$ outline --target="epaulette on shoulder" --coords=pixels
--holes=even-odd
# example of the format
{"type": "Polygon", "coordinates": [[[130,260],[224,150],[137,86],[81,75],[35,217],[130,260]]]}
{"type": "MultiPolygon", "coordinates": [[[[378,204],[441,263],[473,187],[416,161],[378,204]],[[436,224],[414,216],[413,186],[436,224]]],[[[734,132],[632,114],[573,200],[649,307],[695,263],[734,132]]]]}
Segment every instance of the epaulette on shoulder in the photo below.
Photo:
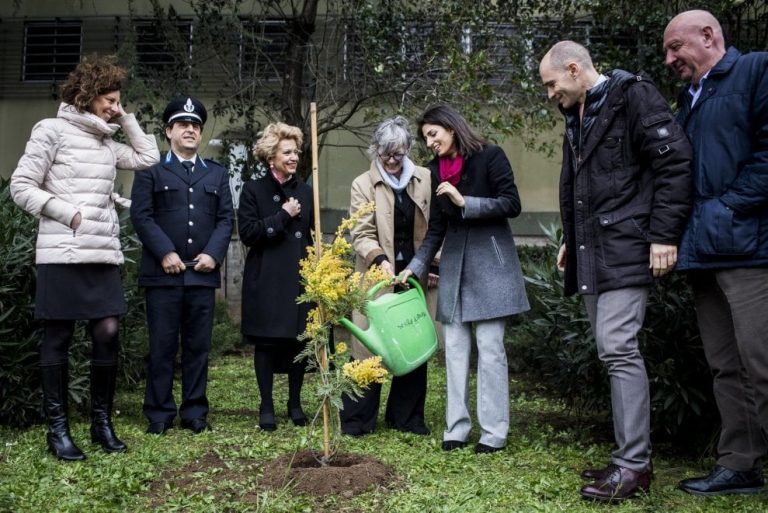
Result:
{"type": "Polygon", "coordinates": [[[649,82],[653,85],[655,84],[654,83],[652,79],[648,73],[642,70],[639,70],[638,72],[634,74],[633,78],[635,82],[639,82],[644,81],[649,82]]]}
{"type": "Polygon", "coordinates": [[[226,167],[222,164],[212,159],[204,158],[206,159],[202,159],[208,164],[213,164],[214,166],[218,166],[226,169],[226,167]]]}

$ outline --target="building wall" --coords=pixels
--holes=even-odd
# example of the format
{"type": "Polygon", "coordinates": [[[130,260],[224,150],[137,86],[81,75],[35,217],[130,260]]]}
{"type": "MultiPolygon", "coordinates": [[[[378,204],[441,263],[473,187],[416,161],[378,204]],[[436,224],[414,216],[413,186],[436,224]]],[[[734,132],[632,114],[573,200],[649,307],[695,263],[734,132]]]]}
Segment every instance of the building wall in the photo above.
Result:
{"type": "MultiPolygon", "coordinates": [[[[31,84],[21,82],[24,19],[52,18],[57,16],[83,19],[83,31],[89,34],[84,40],[83,54],[114,47],[115,22],[128,15],[128,3],[122,0],[114,1],[84,2],[77,0],[24,0],[17,11],[10,1],[0,3],[0,105],[0,176],[7,177],[13,172],[34,124],[42,118],[55,116],[58,104],[51,84],[31,84]]],[[[559,154],[553,158],[525,149],[520,141],[513,139],[501,143],[512,164],[522,200],[524,214],[512,224],[517,235],[536,235],[540,233],[538,224],[557,221],[559,154]]],[[[324,230],[333,228],[349,206],[349,186],[356,175],[368,168],[368,160],[363,148],[348,147],[362,144],[360,140],[347,133],[338,131],[325,136],[319,163],[320,179],[320,200],[324,215],[324,230]]],[[[207,147],[208,139],[219,137],[229,128],[224,120],[211,117],[206,126],[201,154],[209,158],[223,159],[218,149],[207,147]]],[[[119,171],[118,188],[126,195],[130,194],[132,172],[119,171]]],[[[137,1],[133,3],[138,14],[152,14],[148,1],[137,1]]],[[[184,1],[173,0],[169,2],[180,14],[189,9],[184,1]]],[[[559,140],[558,131],[542,136],[554,141],[559,140]]],[[[131,98],[125,98],[126,109],[131,112],[131,98]]],[[[160,141],[161,150],[168,149],[164,141],[160,141]]],[[[203,102],[213,100],[202,95],[203,102]]]]}

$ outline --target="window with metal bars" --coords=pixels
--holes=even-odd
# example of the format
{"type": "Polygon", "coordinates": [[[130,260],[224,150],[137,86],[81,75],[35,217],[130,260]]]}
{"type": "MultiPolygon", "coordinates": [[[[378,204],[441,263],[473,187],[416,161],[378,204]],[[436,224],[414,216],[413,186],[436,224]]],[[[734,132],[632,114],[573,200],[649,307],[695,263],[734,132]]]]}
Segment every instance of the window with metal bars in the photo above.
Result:
{"type": "Polygon", "coordinates": [[[43,22],[25,22],[24,32],[23,68],[22,73],[23,82],[48,82],[64,80],[80,61],[82,42],[82,25],[80,21],[66,21],[55,20],[43,22]]]}
{"type": "Polygon", "coordinates": [[[243,20],[239,55],[240,73],[241,80],[245,81],[257,79],[263,81],[278,81],[285,71],[287,64],[287,51],[289,39],[285,20],[243,20]]]}
{"type": "Polygon", "coordinates": [[[155,77],[170,73],[178,74],[180,72],[189,77],[190,65],[192,58],[192,21],[178,21],[170,22],[157,20],[137,21],[134,25],[136,37],[136,50],[139,66],[139,74],[144,77],[155,77]]]}

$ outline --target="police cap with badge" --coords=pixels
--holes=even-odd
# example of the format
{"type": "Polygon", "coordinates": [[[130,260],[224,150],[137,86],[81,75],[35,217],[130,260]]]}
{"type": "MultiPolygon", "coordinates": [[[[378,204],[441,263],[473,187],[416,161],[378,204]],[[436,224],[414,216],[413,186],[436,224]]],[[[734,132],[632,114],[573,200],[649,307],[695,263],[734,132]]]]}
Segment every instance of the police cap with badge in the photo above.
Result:
{"type": "Polygon", "coordinates": [[[192,122],[204,125],[207,119],[207,111],[201,102],[193,97],[183,96],[172,100],[167,106],[163,113],[162,118],[165,126],[169,126],[175,122],[179,121],[192,122]]]}

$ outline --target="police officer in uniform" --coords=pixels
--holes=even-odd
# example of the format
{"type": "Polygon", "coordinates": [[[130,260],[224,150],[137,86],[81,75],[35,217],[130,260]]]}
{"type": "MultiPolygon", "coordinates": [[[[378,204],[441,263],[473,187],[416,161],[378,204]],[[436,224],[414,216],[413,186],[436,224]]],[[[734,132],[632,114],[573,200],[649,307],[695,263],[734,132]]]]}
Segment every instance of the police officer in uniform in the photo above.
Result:
{"type": "Polygon", "coordinates": [[[207,419],[208,403],[206,395],[208,359],[211,341],[216,288],[220,286],[219,268],[227,253],[233,222],[233,208],[227,170],[216,162],[202,159],[197,155],[203,127],[207,117],[206,109],[198,100],[186,96],[170,101],[163,114],[166,138],[172,147],[161,162],[135,175],[132,193],[131,220],[143,245],[138,285],[145,287],[149,343],[146,390],[143,411],[149,422],[147,433],[162,434],[172,426],[177,410],[172,391],[175,360],[180,339],[182,352],[182,401],[178,413],[181,419],[181,427],[197,433],[210,429],[207,419]]]}

